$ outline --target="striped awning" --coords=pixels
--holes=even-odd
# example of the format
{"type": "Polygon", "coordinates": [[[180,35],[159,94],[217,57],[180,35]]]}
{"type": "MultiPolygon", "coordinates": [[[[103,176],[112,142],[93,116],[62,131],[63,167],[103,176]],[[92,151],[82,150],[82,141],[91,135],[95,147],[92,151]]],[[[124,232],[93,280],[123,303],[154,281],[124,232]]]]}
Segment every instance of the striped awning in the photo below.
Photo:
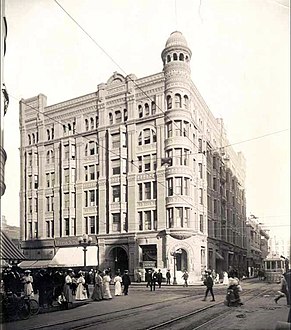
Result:
{"type": "Polygon", "coordinates": [[[8,261],[16,261],[25,260],[26,258],[23,254],[10,239],[3,231],[0,231],[0,259],[2,259],[8,261]]]}

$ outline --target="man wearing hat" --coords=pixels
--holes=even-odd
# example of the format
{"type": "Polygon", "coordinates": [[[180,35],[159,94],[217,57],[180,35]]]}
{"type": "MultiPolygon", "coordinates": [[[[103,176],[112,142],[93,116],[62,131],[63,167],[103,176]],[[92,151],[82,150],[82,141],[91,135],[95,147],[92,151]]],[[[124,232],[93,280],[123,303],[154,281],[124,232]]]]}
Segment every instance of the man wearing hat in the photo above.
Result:
{"type": "Polygon", "coordinates": [[[215,301],[214,295],[213,292],[213,280],[211,276],[211,272],[209,271],[206,272],[206,277],[204,281],[204,285],[206,286],[205,296],[203,300],[203,301],[207,301],[206,300],[208,293],[209,292],[210,292],[212,296],[212,300],[210,301],[215,301]]]}
{"type": "Polygon", "coordinates": [[[131,282],[130,278],[128,274],[128,270],[125,270],[123,275],[122,278],[122,284],[124,287],[123,291],[124,295],[128,295],[128,290],[129,286],[131,283],[131,282]]]}

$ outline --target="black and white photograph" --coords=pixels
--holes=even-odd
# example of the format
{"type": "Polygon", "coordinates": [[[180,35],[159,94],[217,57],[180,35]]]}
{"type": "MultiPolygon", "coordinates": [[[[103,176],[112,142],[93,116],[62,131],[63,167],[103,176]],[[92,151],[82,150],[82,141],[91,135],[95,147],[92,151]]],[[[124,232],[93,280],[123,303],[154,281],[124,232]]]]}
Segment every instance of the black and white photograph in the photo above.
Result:
{"type": "Polygon", "coordinates": [[[291,328],[290,203],[290,0],[1,0],[0,136],[0,302],[0,330],[164,330],[282,330],[291,328]]]}

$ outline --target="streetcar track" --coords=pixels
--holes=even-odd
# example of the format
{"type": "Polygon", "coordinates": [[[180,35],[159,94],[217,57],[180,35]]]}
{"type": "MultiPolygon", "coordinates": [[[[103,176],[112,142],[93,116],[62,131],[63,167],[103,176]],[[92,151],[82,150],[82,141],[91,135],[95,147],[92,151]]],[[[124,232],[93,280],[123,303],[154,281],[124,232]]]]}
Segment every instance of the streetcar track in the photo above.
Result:
{"type": "MultiPolygon", "coordinates": [[[[163,328],[165,327],[186,319],[192,316],[196,315],[205,311],[213,308],[220,304],[224,303],[224,299],[223,301],[219,301],[216,303],[199,309],[191,312],[161,323],[151,327],[146,328],[146,330],[153,330],[163,328]]],[[[234,310],[228,309],[230,310],[227,310],[223,313],[220,312],[219,315],[205,322],[197,327],[193,328],[192,330],[200,329],[203,326],[214,321],[215,320],[220,318],[226,314],[227,314],[233,311],[234,310]]],[[[252,293],[257,291],[259,289],[247,289],[249,290],[245,290],[241,296],[245,296],[252,293]]],[[[248,299],[244,301],[249,301],[260,296],[269,291],[269,289],[267,289],[262,292],[261,292],[257,295],[253,296],[248,299]]]]}

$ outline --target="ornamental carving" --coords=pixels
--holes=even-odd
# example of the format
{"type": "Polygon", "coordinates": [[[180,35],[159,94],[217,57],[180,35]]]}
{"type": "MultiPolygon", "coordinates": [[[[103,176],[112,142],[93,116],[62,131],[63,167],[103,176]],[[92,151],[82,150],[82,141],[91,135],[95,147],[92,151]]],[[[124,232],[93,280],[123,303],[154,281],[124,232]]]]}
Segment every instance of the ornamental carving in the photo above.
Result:
{"type": "Polygon", "coordinates": [[[192,235],[192,233],[170,233],[170,236],[174,238],[179,240],[183,240],[191,237],[192,235]]]}

